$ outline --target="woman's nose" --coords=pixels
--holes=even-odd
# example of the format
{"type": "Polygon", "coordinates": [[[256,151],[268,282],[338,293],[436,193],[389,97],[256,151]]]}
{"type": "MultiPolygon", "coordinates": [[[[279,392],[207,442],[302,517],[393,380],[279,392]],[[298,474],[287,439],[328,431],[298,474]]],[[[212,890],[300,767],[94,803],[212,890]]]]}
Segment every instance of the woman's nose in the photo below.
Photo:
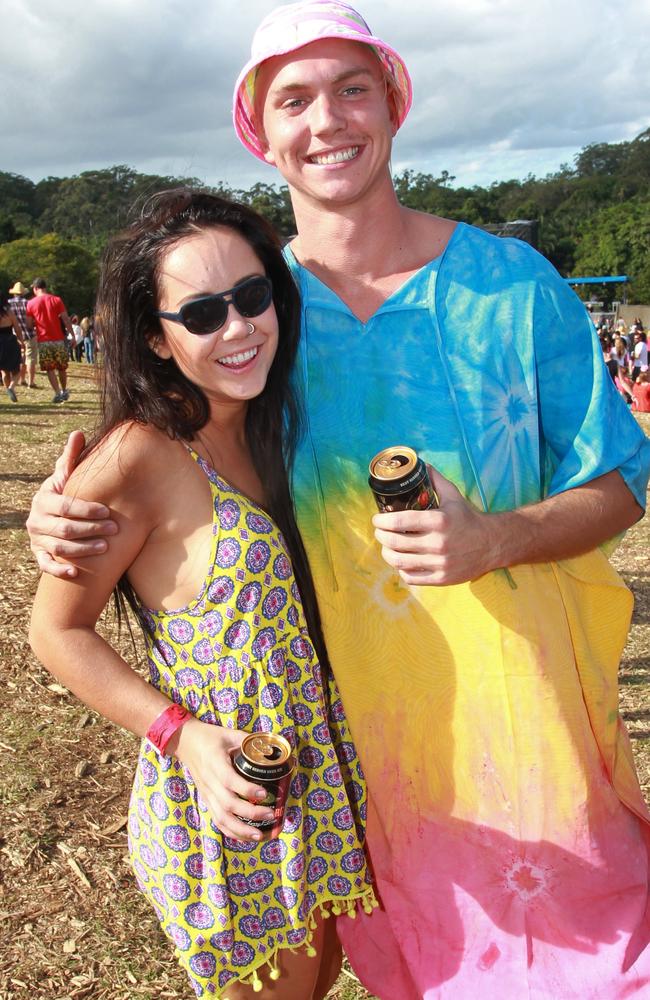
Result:
{"type": "Polygon", "coordinates": [[[223,329],[222,340],[229,341],[243,339],[250,335],[251,331],[252,322],[242,317],[231,301],[229,304],[228,314],[223,329]]]}

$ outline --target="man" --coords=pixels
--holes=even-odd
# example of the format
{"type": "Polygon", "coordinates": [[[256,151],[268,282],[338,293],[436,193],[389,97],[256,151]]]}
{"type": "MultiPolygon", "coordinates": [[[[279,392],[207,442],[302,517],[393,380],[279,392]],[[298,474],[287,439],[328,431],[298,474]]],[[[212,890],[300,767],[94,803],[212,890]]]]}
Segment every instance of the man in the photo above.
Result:
{"type": "Polygon", "coordinates": [[[26,385],[30,388],[36,388],[35,379],[36,364],[38,360],[38,344],[35,332],[30,326],[27,319],[25,298],[28,289],[18,280],[9,290],[9,305],[17,320],[23,335],[24,347],[24,361],[21,370],[21,385],[26,385]],[[29,382],[24,378],[28,374],[29,382]]]}
{"type": "MultiPolygon", "coordinates": [[[[631,599],[598,546],[639,519],[644,499],[650,448],[611,385],[585,308],[546,262],[527,246],[405,209],[396,201],[389,170],[392,140],[410,107],[410,82],[401,58],[343,3],[307,2],[276,9],[260,26],[235,91],[235,126],[252,153],[278,167],[290,190],[299,233],[286,253],[303,295],[304,327],[298,369],[308,410],[308,430],[295,472],[295,502],[317,589],[330,656],[369,785],[367,841],[382,906],[371,914],[339,921],[343,944],[364,985],[383,1000],[494,998],[642,997],[650,984],[648,942],[648,819],[616,708],[616,669],[629,621],[631,599]],[[367,485],[368,462],[382,447],[409,442],[432,466],[441,509],[376,515],[367,485]],[[566,386],[567,349],[578,378],[566,386]]],[[[29,526],[54,537],[43,541],[64,560],[86,517],[88,533],[101,533],[105,508],[56,496],[81,441],[76,437],[37,500],[29,526]],[[62,512],[75,519],[58,528],[50,515],[62,512]]],[[[40,551],[39,563],[58,574],[76,572],[40,551]]],[[[93,540],[77,550],[87,554],[107,543],[93,540]]]]}
{"type": "Polygon", "coordinates": [[[55,393],[53,403],[65,402],[69,397],[67,386],[67,376],[68,356],[62,323],[69,335],[72,336],[72,325],[61,297],[48,293],[45,278],[39,277],[32,282],[34,297],[26,304],[28,326],[37,333],[40,370],[46,372],[50,384],[55,393]]]}

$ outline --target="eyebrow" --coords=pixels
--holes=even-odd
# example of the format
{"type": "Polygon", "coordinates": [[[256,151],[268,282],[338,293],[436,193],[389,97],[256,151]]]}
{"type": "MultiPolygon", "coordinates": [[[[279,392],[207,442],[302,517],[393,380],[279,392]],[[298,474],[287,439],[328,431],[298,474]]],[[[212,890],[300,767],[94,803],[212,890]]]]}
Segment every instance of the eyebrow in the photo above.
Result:
{"type": "MultiPolygon", "coordinates": [[[[342,72],[333,77],[329,82],[333,84],[338,84],[354,77],[363,76],[375,77],[373,71],[365,67],[356,67],[342,72]]],[[[310,85],[305,82],[296,81],[285,84],[276,89],[271,85],[271,92],[275,95],[281,95],[291,93],[302,90],[308,89],[310,85]]]]}

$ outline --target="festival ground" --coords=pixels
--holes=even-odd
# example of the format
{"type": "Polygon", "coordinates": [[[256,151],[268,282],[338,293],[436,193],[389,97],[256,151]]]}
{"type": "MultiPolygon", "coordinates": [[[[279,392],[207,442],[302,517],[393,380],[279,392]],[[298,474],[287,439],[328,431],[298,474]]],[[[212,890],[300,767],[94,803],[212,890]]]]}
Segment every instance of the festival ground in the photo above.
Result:
{"type": "MultiPolygon", "coordinates": [[[[19,402],[13,405],[3,393],[0,402],[0,530],[2,566],[0,588],[0,1000],[78,1000],[190,999],[191,993],[150,910],[137,891],[126,860],[125,816],[138,741],[87,710],[45,671],[31,654],[25,635],[38,572],[29,552],[24,525],[33,491],[49,471],[70,429],[91,430],[97,410],[97,396],[91,367],[73,364],[70,369],[70,401],[52,405],[52,391],[40,375],[40,389],[18,388],[19,402]]],[[[650,799],[650,520],[646,519],[629,532],[612,560],[636,598],[633,623],[620,670],[622,714],[628,726],[644,793],[650,799]]],[[[346,968],[330,994],[330,1000],[366,1000],[369,996],[346,968]]],[[[125,655],[134,658],[128,634],[120,639],[125,655]]],[[[650,435],[650,415],[638,416],[650,435]]],[[[112,635],[112,622],[103,625],[112,635]]]]}

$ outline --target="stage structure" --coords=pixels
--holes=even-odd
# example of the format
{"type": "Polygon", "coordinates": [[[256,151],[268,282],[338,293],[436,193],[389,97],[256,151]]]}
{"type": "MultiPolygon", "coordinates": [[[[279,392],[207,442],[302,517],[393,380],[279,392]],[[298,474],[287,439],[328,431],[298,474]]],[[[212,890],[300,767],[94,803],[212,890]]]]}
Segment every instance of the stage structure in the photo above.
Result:
{"type": "Polygon", "coordinates": [[[528,243],[536,249],[538,249],[539,239],[539,224],[538,220],[515,220],[501,223],[486,224],[480,227],[484,230],[500,237],[511,237],[519,239],[528,243]]]}

